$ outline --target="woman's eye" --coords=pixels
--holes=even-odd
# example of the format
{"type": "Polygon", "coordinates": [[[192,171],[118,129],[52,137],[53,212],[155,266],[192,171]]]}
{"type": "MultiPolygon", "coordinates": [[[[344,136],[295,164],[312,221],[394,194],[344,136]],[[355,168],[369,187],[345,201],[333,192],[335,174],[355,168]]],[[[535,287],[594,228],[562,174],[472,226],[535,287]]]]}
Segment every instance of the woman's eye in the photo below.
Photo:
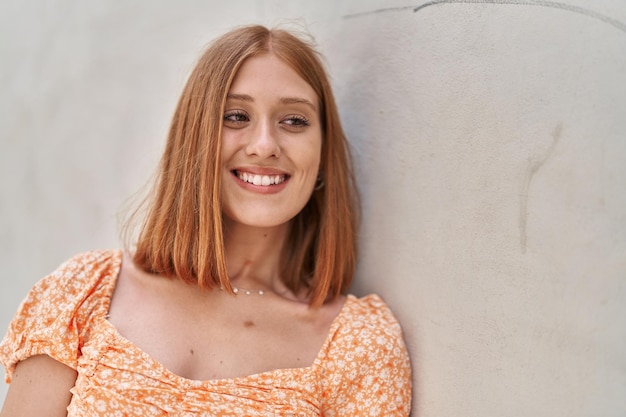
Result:
{"type": "Polygon", "coordinates": [[[281,123],[288,126],[289,127],[298,128],[302,128],[310,125],[308,119],[303,116],[297,115],[293,115],[295,116],[289,116],[284,119],[281,123]]]}
{"type": "Polygon", "coordinates": [[[249,119],[245,112],[239,111],[234,111],[232,112],[228,112],[224,114],[224,122],[230,125],[239,125],[249,121],[249,119]]]}

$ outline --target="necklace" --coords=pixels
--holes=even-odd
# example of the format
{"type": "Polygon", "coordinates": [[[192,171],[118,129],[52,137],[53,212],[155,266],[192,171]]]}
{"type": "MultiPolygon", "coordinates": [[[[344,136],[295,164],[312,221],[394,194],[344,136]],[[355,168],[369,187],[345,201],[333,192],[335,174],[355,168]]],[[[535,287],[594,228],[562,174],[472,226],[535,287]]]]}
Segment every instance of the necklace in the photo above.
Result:
{"type": "MultiPolygon", "coordinates": [[[[242,288],[234,287],[233,285],[233,292],[237,295],[241,293],[242,294],[249,295],[256,294],[260,296],[264,295],[266,291],[259,289],[261,290],[251,290],[242,288]]],[[[220,286],[220,290],[224,291],[224,288],[220,286]]]]}

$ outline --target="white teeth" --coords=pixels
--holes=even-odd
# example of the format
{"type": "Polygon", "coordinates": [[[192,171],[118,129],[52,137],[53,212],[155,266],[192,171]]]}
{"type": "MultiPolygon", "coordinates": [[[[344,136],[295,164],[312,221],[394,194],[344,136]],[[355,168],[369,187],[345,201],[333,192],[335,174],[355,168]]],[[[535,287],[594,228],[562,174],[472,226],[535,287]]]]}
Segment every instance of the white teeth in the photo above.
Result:
{"type": "Polygon", "coordinates": [[[250,174],[245,172],[238,172],[238,177],[243,181],[256,185],[266,186],[275,185],[279,184],[285,181],[285,175],[277,175],[273,176],[263,175],[250,174]]]}

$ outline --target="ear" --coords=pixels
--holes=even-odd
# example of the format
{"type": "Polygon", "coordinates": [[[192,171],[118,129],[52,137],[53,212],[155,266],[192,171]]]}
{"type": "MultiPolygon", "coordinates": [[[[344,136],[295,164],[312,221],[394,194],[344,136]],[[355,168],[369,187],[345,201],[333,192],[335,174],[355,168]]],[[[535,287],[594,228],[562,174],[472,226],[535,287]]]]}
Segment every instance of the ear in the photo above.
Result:
{"type": "Polygon", "coordinates": [[[325,185],[323,175],[324,174],[320,171],[318,171],[318,174],[315,185],[314,190],[315,191],[322,189],[325,185]]]}

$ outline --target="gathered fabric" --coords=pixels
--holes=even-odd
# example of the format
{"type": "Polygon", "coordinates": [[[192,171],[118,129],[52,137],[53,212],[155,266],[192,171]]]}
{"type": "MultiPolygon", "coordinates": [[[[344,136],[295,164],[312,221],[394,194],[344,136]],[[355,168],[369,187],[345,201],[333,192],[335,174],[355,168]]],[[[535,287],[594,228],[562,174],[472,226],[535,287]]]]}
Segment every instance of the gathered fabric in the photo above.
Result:
{"type": "Polygon", "coordinates": [[[22,303],[0,346],[0,359],[6,370],[6,380],[10,383],[17,363],[32,356],[44,354],[76,370],[78,374],[67,416],[299,416],[409,416],[411,401],[411,367],[399,324],[387,305],[376,294],[360,298],[349,294],[340,312],[333,322],[323,345],[312,365],[300,368],[278,369],[242,377],[202,381],[187,379],[173,373],[130,341],[124,338],[106,318],[122,261],[122,250],[104,250],[84,253],[73,257],[35,285],[22,303]]]}

